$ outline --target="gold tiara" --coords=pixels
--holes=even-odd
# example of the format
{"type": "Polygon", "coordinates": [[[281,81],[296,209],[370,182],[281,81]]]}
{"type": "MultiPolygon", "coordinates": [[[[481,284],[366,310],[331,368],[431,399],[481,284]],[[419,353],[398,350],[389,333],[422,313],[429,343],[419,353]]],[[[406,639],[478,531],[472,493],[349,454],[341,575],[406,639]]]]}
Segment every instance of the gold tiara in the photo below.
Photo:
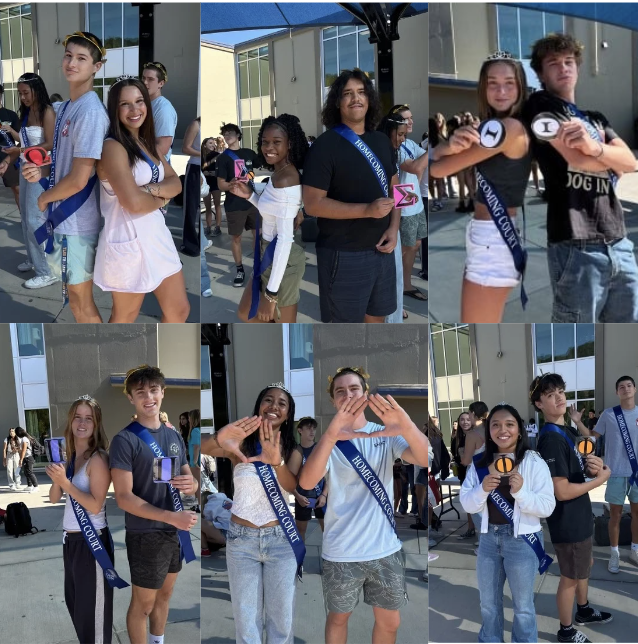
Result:
{"type": "Polygon", "coordinates": [[[86,40],[95,46],[99,51],[101,56],[101,60],[105,58],[106,54],[106,50],[104,48],[95,38],[80,31],[78,31],[66,36],[63,42],[64,47],[66,47],[67,43],[70,39],[75,37],[82,38],[86,40]]]}
{"type": "Polygon", "coordinates": [[[158,62],[149,62],[144,64],[143,69],[148,69],[146,68],[154,67],[160,70],[164,76],[165,83],[166,82],[168,82],[168,76],[167,71],[165,67],[162,63],[158,62]]]}
{"type": "Polygon", "coordinates": [[[126,395],[127,393],[127,389],[126,385],[129,378],[132,374],[138,371],[146,369],[151,367],[147,364],[144,364],[127,371],[126,374],[124,382],[124,388],[123,390],[126,395]]]}
{"type": "Polygon", "coordinates": [[[331,394],[331,387],[334,379],[336,378],[344,372],[353,372],[357,374],[363,378],[365,382],[365,389],[367,394],[369,391],[369,386],[367,382],[370,376],[363,367],[342,367],[336,370],[335,376],[328,376],[328,380],[329,386],[327,392],[331,394]]]}

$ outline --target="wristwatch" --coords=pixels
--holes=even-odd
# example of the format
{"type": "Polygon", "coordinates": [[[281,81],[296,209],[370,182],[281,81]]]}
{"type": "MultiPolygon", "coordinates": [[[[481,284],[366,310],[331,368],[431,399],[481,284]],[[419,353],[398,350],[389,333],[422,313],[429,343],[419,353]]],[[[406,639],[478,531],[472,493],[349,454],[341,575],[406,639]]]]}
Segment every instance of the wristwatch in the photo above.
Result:
{"type": "Polygon", "coordinates": [[[274,468],[278,468],[284,465],[285,464],[285,460],[282,456],[281,462],[277,465],[273,465],[274,468]]]}

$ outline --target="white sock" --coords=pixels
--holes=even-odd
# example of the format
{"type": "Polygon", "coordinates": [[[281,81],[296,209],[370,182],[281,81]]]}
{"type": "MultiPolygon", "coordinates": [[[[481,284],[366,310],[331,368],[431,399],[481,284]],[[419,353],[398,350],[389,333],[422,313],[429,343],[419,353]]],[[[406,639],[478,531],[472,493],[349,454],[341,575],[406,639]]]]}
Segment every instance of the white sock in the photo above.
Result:
{"type": "Polygon", "coordinates": [[[610,546],[610,548],[613,554],[614,553],[619,554],[619,547],[617,546],[610,546]]]}
{"type": "Polygon", "coordinates": [[[631,550],[634,551],[638,552],[638,543],[633,543],[632,541],[631,546],[631,550]]]}
{"type": "Polygon", "coordinates": [[[164,640],[164,635],[154,635],[149,632],[148,637],[148,644],[163,644],[164,640]]]}

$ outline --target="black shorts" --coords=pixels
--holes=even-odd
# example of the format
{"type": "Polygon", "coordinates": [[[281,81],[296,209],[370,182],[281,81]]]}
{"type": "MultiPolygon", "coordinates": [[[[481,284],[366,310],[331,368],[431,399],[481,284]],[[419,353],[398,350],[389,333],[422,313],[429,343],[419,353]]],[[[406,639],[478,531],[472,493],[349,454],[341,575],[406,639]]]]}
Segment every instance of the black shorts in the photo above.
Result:
{"type": "Polygon", "coordinates": [[[211,192],[217,191],[219,190],[217,178],[216,176],[205,175],[205,178],[211,192]]]}
{"type": "Polygon", "coordinates": [[[590,575],[592,563],[593,549],[592,536],[584,541],[573,543],[553,543],[554,550],[557,558],[561,576],[571,579],[588,579],[590,575]]]}
{"type": "Polygon", "coordinates": [[[299,521],[311,521],[313,511],[317,519],[323,519],[325,515],[325,506],[320,508],[303,507],[295,501],[295,519],[299,521]]]}
{"type": "Polygon", "coordinates": [[[131,576],[131,583],[139,587],[157,590],[161,588],[166,578],[167,574],[181,572],[182,565],[180,554],[180,546],[177,532],[150,531],[146,532],[127,532],[125,540],[131,576]]]}
{"type": "Polygon", "coordinates": [[[397,280],[394,253],[382,253],[376,250],[345,251],[316,247],[321,319],[323,323],[363,323],[366,315],[383,317],[393,314],[397,309],[397,280]]]}
{"type": "Polygon", "coordinates": [[[14,164],[10,164],[9,167],[4,174],[2,178],[5,187],[11,188],[19,186],[19,182],[20,174],[19,170],[16,168],[14,164]]]}

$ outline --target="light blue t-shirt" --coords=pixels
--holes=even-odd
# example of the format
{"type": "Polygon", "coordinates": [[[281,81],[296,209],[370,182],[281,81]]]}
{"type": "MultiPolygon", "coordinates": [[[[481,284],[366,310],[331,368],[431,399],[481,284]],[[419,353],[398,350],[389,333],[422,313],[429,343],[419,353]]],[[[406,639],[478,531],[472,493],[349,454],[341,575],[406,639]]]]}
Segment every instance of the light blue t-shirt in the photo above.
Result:
{"type": "MultiPolygon", "coordinates": [[[[56,123],[59,127],[55,174],[57,183],[71,172],[74,158],[101,160],[103,144],[109,129],[109,118],[105,107],[98,95],[91,90],[74,101],[66,102],[60,107],[57,114],[56,123]]],[[[55,232],[60,234],[84,236],[99,233],[101,226],[101,219],[98,201],[99,182],[96,182],[95,188],[85,203],[72,215],[55,228],[55,232]]],[[[60,202],[55,202],[52,207],[57,207],[60,202]]],[[[92,174],[96,173],[94,167],[92,174]]]]}
{"type": "MultiPolygon", "coordinates": [[[[322,552],[323,559],[338,562],[369,561],[386,557],[400,550],[401,543],[374,496],[350,463],[336,446],[330,455],[327,465],[328,500],[326,506],[322,552]]],[[[407,441],[401,436],[394,437],[364,438],[351,440],[377,475],[385,488],[391,505],[393,505],[393,463],[408,447],[407,441]]],[[[369,422],[359,432],[369,434],[383,430],[384,426],[369,422]]]]}
{"type": "MultiPolygon", "coordinates": [[[[418,195],[419,199],[416,204],[401,209],[401,216],[404,217],[416,215],[424,210],[424,206],[418,176],[400,169],[399,176],[399,183],[404,184],[414,184],[414,193],[418,195]]],[[[417,159],[426,153],[424,149],[413,141],[406,139],[403,145],[398,148],[399,165],[408,160],[417,159]],[[412,156],[411,157],[403,146],[407,147],[412,156]]]]}
{"type": "MultiPolygon", "coordinates": [[[[605,437],[605,444],[604,463],[610,468],[612,477],[630,477],[632,473],[631,466],[618,424],[613,409],[613,408],[605,410],[601,415],[593,431],[605,437]]],[[[638,452],[638,406],[631,410],[622,410],[632,444],[634,448],[634,452],[638,452]]]]}
{"type": "MultiPolygon", "coordinates": [[[[152,109],[155,128],[155,132],[156,138],[165,137],[171,137],[171,147],[174,140],[176,128],[178,120],[177,113],[169,100],[162,96],[160,96],[151,102],[152,109]]],[[[168,153],[165,156],[167,162],[170,162],[172,151],[169,147],[168,153]]]]}
{"type": "Polygon", "coordinates": [[[188,440],[189,460],[190,466],[193,467],[200,466],[201,460],[201,428],[197,427],[192,429],[188,440]],[[200,446],[200,450],[198,454],[197,463],[194,462],[194,448],[195,444],[196,445],[200,446]]]}

